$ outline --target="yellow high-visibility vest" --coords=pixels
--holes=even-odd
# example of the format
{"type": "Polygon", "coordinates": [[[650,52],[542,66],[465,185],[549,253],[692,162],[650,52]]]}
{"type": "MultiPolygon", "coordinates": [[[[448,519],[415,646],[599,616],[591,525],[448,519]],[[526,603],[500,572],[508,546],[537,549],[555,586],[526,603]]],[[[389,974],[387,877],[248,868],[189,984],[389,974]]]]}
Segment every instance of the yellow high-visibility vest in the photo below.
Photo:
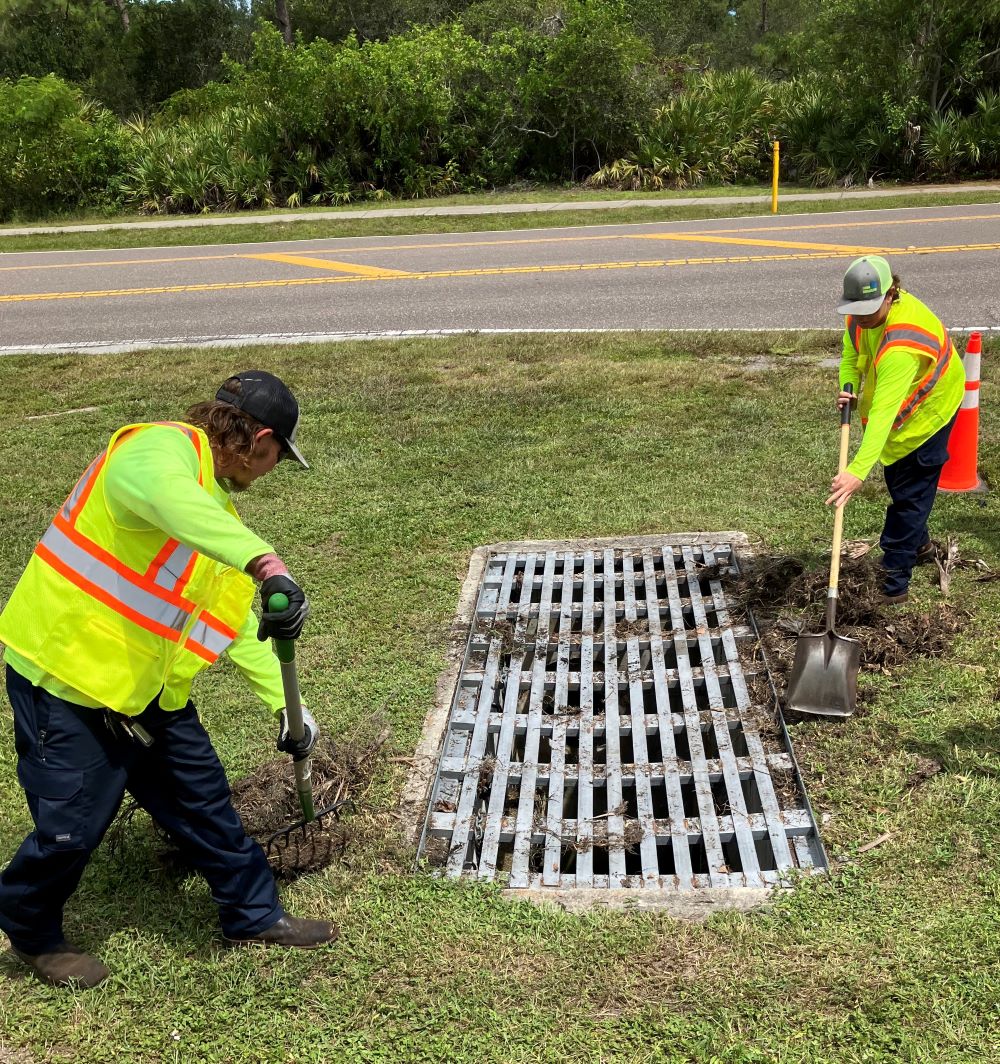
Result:
{"type": "Polygon", "coordinates": [[[893,305],[882,329],[863,330],[852,315],[846,318],[846,335],[857,356],[857,368],[861,377],[870,379],[862,398],[860,412],[865,422],[877,382],[879,363],[891,350],[903,348],[917,357],[917,366],[910,389],[894,418],[884,461],[894,460],[913,450],[949,421],[960,405],[964,392],[964,371],[947,330],[933,312],[919,300],[904,291],[893,305]]]}
{"type": "MultiPolygon", "coordinates": [[[[0,641],[62,682],[108,708],[130,715],[141,713],[166,685],[183,705],[194,677],[225,652],[247,618],[256,589],[248,575],[191,549],[157,529],[136,530],[117,525],[105,500],[104,483],[107,458],[125,437],[153,426],[137,423],[120,429],[81,477],[37,545],[0,618],[0,641]]],[[[208,491],[214,477],[213,457],[205,432],[185,423],[166,423],[187,435],[199,458],[199,484],[208,491]]],[[[231,503],[226,508],[238,517],[231,503]]]]}

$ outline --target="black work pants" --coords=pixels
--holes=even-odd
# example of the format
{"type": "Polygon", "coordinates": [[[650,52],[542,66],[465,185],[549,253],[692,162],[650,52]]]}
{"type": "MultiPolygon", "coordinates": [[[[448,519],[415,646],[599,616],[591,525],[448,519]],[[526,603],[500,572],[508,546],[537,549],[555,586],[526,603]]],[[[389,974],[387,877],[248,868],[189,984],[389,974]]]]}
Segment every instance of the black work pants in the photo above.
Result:
{"type": "Polygon", "coordinates": [[[16,948],[29,955],[45,952],[63,941],[63,908],[78,884],[91,853],[98,846],[127,792],[167,831],[193,866],[206,877],[218,907],[223,931],[229,937],[252,936],[273,925],[283,914],[273,877],[261,847],[247,835],[232,805],[226,775],[192,702],[179,711],[164,711],[154,702],[137,718],[155,740],[148,749],[107,725],[107,711],[77,706],[43,691],[8,666],[7,689],[13,709],[19,780],[24,788],[35,830],[25,839],[0,877],[0,926],[16,948]]]}
{"type": "Polygon", "coordinates": [[[883,553],[884,583],[883,590],[886,595],[899,595],[907,590],[919,548],[929,541],[928,519],[934,502],[942,469],[948,458],[948,441],[955,418],[913,451],[884,469],[885,482],[892,501],[887,509],[885,523],[880,542],[883,553]]]}

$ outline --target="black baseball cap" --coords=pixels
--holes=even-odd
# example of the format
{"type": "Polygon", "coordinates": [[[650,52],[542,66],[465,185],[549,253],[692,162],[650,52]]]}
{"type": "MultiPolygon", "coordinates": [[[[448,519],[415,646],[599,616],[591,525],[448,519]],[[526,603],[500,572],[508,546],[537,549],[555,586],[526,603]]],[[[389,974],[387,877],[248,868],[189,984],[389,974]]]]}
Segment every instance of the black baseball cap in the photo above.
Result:
{"type": "Polygon", "coordinates": [[[249,370],[232,375],[216,393],[216,400],[230,404],[244,411],[266,427],[272,429],[275,436],[284,447],[289,458],[293,458],[305,469],[310,468],[295,443],[299,420],[299,406],[290,389],[277,377],[263,370],[249,370]],[[239,393],[227,390],[225,385],[234,379],[239,381],[239,393]]]}

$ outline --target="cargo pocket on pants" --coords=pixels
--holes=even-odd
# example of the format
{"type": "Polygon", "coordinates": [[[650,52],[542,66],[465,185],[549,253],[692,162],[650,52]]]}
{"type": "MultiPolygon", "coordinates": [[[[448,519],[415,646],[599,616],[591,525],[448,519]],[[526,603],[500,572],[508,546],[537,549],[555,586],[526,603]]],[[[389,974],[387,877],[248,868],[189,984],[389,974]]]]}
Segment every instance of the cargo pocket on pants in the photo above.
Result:
{"type": "Polygon", "coordinates": [[[40,846],[47,850],[87,850],[85,809],[81,797],[84,773],[77,770],[67,770],[23,760],[18,763],[18,777],[25,791],[40,846]]]}

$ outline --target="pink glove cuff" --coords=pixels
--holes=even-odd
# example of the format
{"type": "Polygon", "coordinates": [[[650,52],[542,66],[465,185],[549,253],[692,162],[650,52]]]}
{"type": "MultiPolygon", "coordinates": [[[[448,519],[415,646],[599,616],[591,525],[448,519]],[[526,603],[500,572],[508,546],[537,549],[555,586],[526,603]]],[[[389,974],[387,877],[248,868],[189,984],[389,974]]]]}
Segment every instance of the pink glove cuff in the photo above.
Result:
{"type": "Polygon", "coordinates": [[[258,582],[262,582],[273,576],[289,574],[288,568],[276,554],[262,555],[252,562],[247,569],[249,575],[258,582]]]}

